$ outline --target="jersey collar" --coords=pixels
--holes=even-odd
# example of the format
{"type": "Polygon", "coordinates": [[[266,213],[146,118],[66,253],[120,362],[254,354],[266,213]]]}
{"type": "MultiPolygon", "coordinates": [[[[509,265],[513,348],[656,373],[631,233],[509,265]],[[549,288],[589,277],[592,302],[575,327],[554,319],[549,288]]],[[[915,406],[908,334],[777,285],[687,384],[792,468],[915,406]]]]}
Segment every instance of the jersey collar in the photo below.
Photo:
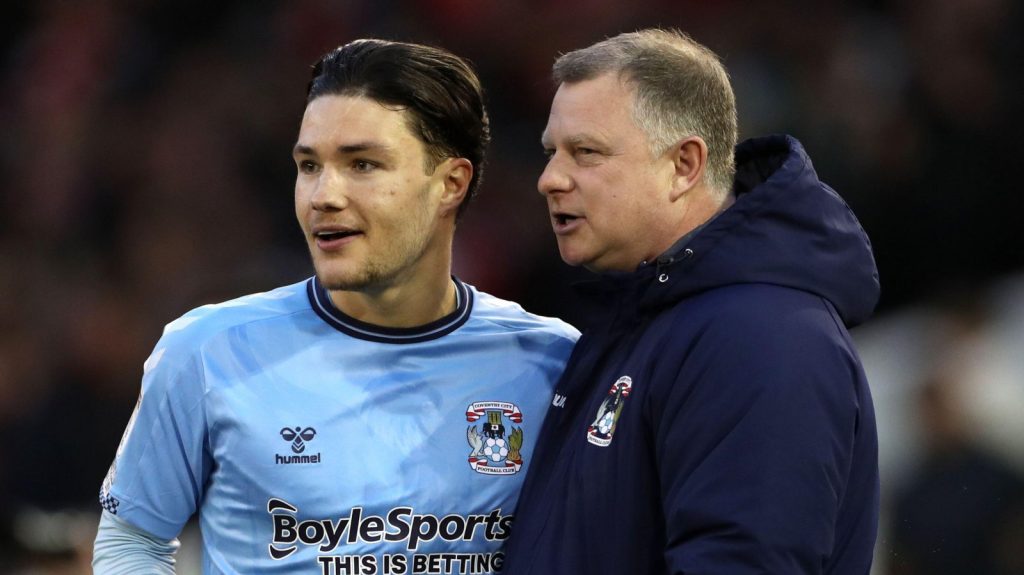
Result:
{"type": "Polygon", "coordinates": [[[401,344],[419,343],[439,338],[457,329],[467,321],[472,310],[472,293],[464,283],[452,276],[456,289],[456,308],[452,313],[425,325],[409,328],[390,328],[362,322],[347,315],[335,306],[320,281],[315,276],[307,280],[307,293],[311,306],[320,318],[339,331],[356,338],[375,342],[401,344]]]}

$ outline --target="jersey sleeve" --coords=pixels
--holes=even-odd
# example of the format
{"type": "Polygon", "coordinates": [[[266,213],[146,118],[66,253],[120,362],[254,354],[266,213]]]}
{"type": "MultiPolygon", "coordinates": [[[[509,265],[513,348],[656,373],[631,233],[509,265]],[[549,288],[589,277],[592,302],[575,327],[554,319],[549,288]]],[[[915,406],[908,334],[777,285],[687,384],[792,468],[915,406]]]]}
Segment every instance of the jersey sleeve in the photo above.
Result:
{"type": "Polygon", "coordinates": [[[129,575],[141,573],[161,575],[174,575],[175,553],[180,545],[177,540],[165,541],[158,539],[143,531],[135,528],[105,510],[101,517],[94,546],[92,566],[95,575],[129,575]]]}
{"type": "Polygon", "coordinates": [[[844,334],[826,313],[793,314],[789,317],[752,316],[729,321],[708,330],[680,370],[659,414],[655,434],[667,534],[666,561],[670,573],[768,573],[819,574],[833,547],[836,519],[844,494],[858,423],[858,359],[844,343],[844,334]]]}
{"type": "Polygon", "coordinates": [[[169,337],[166,333],[145,363],[141,394],[100,492],[100,502],[104,510],[120,519],[161,539],[168,540],[175,538],[198,507],[212,463],[208,447],[207,424],[204,407],[204,381],[199,352],[176,334],[169,337]]]}

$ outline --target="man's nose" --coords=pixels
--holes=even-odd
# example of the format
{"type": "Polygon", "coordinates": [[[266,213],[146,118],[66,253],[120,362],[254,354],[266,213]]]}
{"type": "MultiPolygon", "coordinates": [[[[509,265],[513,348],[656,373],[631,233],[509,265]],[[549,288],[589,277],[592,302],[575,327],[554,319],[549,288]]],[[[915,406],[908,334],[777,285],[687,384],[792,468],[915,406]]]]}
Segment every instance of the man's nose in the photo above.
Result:
{"type": "Polygon", "coordinates": [[[557,154],[550,157],[538,180],[537,186],[538,192],[545,196],[556,193],[570,191],[573,186],[573,179],[565,168],[563,159],[557,154]]]}
{"type": "Polygon", "coordinates": [[[348,206],[348,193],[344,179],[333,170],[324,168],[316,182],[311,198],[312,208],[318,211],[335,211],[343,209],[348,206]]]}

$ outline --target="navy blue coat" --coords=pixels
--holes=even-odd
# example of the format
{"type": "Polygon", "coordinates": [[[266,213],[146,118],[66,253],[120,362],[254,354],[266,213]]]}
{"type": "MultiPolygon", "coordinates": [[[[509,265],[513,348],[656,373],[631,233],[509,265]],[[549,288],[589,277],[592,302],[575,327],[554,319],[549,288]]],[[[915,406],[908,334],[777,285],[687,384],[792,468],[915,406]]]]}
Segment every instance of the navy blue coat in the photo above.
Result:
{"type": "Polygon", "coordinates": [[[745,142],[737,148],[736,202],[672,254],[628,274],[604,277],[586,290],[602,313],[578,342],[543,427],[522,493],[506,555],[504,574],[676,574],[699,575],[791,574],[865,575],[869,572],[878,521],[879,489],[875,419],[868,384],[847,330],[872,314],[880,288],[868,237],[844,201],[818,178],[802,146],[792,137],[774,136],[745,142]]]}

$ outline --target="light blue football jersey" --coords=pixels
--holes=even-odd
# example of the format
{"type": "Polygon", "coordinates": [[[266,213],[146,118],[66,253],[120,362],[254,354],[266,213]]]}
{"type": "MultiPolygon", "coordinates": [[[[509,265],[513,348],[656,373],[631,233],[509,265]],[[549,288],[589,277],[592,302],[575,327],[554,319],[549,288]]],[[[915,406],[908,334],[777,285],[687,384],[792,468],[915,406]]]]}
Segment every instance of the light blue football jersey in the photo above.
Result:
{"type": "Polygon", "coordinates": [[[160,538],[173,539],[195,512],[202,532],[204,574],[317,573],[336,575],[439,573],[487,573],[499,571],[518,495],[555,384],[579,333],[560,320],[537,316],[457,280],[457,311],[429,325],[410,329],[388,329],[359,322],[339,311],[314,277],[301,283],[194,310],[169,324],[145,365],[141,396],[99,497],[105,510],[160,538]]]}

